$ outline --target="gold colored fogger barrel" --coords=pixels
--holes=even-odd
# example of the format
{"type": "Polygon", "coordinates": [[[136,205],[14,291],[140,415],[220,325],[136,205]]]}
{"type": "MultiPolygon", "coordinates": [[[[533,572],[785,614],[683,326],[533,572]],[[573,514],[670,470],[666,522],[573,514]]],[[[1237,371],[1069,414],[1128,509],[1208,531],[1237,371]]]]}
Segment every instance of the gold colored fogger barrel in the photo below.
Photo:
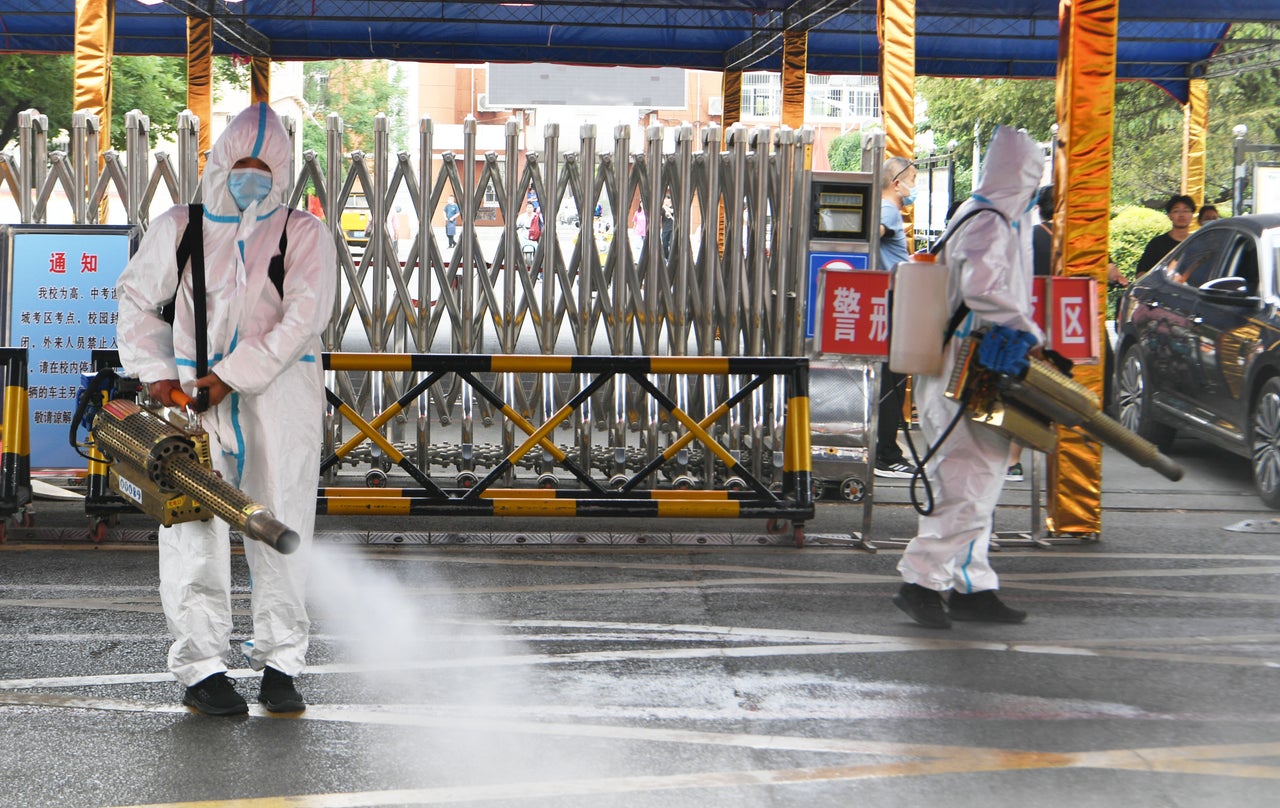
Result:
{"type": "Polygon", "coordinates": [[[1081,431],[1090,437],[1114,448],[1141,466],[1151,468],[1173,482],[1180,480],[1184,472],[1181,466],[1163,454],[1152,444],[1102,412],[1097,396],[1091,391],[1044,362],[1032,360],[1022,377],[995,373],[980,366],[976,360],[978,339],[970,336],[961,350],[947,393],[948,397],[959,398],[962,390],[970,392],[969,406],[974,412],[975,419],[1003,429],[1043,451],[1053,451],[1057,436],[1048,422],[1081,431]]]}
{"type": "Polygon", "coordinates": [[[165,526],[218,516],[250,538],[263,542],[284,554],[294,552],[300,543],[299,535],[274,517],[271,511],[216,475],[208,464],[208,436],[197,427],[182,426],[127,399],[115,399],[104,404],[91,429],[95,447],[112,461],[110,480],[112,487],[165,526]]]}

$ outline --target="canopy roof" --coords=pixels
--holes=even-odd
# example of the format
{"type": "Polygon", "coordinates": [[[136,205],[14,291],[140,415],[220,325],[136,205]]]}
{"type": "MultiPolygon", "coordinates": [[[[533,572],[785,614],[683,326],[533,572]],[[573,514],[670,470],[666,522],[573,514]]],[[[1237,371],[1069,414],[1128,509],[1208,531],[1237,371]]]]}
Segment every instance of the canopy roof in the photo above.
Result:
{"type": "MultiPolygon", "coordinates": [[[[782,30],[809,30],[808,71],[819,74],[877,74],[879,53],[873,0],[518,0],[514,2],[463,2],[403,0],[116,0],[116,54],[186,55],[186,15],[215,15],[215,53],[264,55],[276,60],[373,59],[444,62],[536,62],[779,71],[782,30]]],[[[1058,0],[917,0],[917,74],[934,76],[1046,78],[1056,74],[1058,0]]],[[[1255,0],[1121,0],[1117,74],[1120,79],[1149,79],[1183,101],[1195,65],[1213,54],[1232,21],[1280,21],[1280,4],[1255,0]]],[[[0,51],[73,52],[75,0],[0,0],[0,51]]]]}

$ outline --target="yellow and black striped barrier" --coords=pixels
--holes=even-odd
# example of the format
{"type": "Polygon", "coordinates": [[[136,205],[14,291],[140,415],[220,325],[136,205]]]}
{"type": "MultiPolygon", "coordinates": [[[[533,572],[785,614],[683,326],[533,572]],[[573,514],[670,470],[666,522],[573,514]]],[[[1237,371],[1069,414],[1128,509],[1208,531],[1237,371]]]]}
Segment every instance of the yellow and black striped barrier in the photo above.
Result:
{"type": "MultiPolygon", "coordinates": [[[[788,357],[605,357],[589,356],[329,353],[323,356],[325,370],[412,373],[422,376],[383,410],[369,419],[331,390],[326,391],[331,410],[357,430],[322,460],[322,475],[338,468],[366,444],[410,477],[414,488],[320,486],[316,512],[323,515],[488,516],[714,518],[759,518],[790,521],[800,542],[803,523],[813,517],[808,359],[788,357]],[[444,488],[383,434],[383,429],[420,397],[447,378],[458,379],[526,436],[471,486],[444,488]],[[604,482],[552,441],[553,432],[610,382],[628,380],[666,412],[678,433],[634,474],[604,482]],[[712,435],[712,428],[772,379],[780,379],[785,393],[780,486],[769,487],[712,435]],[[480,374],[571,374],[583,380],[580,388],[542,424],[534,424],[480,378],[480,374]],[[734,490],[684,490],[653,485],[660,469],[696,441],[742,486],[734,490]],[[676,376],[733,376],[741,380],[739,388],[701,418],[684,410],[649,377],[653,374],[676,376]],[[527,454],[540,449],[548,460],[575,479],[577,487],[537,488],[496,488],[497,481],[506,479],[527,454]]],[[[91,516],[132,509],[102,485],[97,491],[92,481],[105,478],[105,464],[91,461],[86,509],[91,516]]],[[[116,359],[113,351],[95,351],[95,367],[113,367],[116,359]]]]}
{"type": "Polygon", "coordinates": [[[31,501],[30,430],[28,407],[28,350],[20,347],[0,347],[0,360],[4,364],[4,382],[3,423],[0,427],[0,438],[3,442],[0,448],[0,542],[5,541],[8,517],[21,513],[28,515],[25,510],[31,501]]]}
{"type": "Polygon", "coordinates": [[[367,421],[330,392],[330,402],[359,431],[322,462],[324,472],[339,465],[366,440],[418,483],[418,488],[321,488],[318,512],[324,514],[646,517],[753,518],[788,520],[797,526],[813,516],[807,359],[799,358],[743,357],[635,357],[330,353],[324,357],[327,370],[426,373],[424,378],[373,419],[367,421]],[[471,487],[447,490],[436,485],[378,433],[380,428],[436,383],[452,373],[526,436],[523,440],[471,487]],[[628,378],[684,431],[633,475],[620,482],[603,483],[550,440],[551,434],[612,380],[628,378]],[[712,427],[771,378],[781,378],[786,390],[781,492],[774,492],[710,434],[712,427]],[[585,380],[580,390],[538,426],[532,423],[479,378],[479,374],[572,374],[585,380]],[[696,441],[744,485],[741,491],[676,490],[644,487],[657,471],[696,441]],[[717,376],[735,376],[746,380],[738,390],[700,419],[682,409],[649,378],[651,374],[717,376]],[[498,489],[494,484],[507,477],[527,453],[540,448],[557,466],[575,477],[580,487],[564,489],[498,489]]]}

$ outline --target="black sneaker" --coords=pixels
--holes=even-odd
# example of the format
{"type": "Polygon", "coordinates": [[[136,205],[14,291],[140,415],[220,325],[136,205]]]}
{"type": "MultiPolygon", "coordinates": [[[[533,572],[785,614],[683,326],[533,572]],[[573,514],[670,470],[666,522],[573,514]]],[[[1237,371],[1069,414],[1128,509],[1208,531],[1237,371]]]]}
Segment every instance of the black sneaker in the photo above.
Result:
{"type": "Polygon", "coordinates": [[[893,603],[920,625],[928,628],[949,629],[951,624],[940,593],[916,584],[904,583],[897,594],[893,595],[893,603]]]}
{"type": "Polygon", "coordinates": [[[1010,608],[1001,601],[994,590],[986,590],[969,594],[965,594],[953,591],[948,602],[950,615],[953,620],[964,621],[1010,623],[1014,624],[1024,622],[1027,616],[1025,611],[1010,608]]]}
{"type": "Polygon", "coordinates": [[[877,462],[873,473],[878,477],[908,479],[913,477],[915,471],[914,467],[901,460],[896,461],[877,462]]]}
{"type": "Polygon", "coordinates": [[[306,703],[294,685],[294,678],[268,666],[264,668],[258,701],[263,704],[266,710],[273,713],[300,712],[306,709],[306,703]]]}
{"type": "Polygon", "coordinates": [[[248,707],[245,700],[237,691],[224,671],[212,675],[191,686],[187,687],[182,700],[183,704],[208,715],[219,716],[240,715],[248,712],[248,707]]]}

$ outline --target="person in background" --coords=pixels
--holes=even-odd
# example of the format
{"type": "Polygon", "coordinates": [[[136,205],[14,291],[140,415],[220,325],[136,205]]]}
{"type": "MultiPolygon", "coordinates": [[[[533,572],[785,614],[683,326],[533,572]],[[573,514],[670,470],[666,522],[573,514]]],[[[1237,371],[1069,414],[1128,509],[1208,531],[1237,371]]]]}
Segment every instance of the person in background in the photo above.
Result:
{"type": "Polygon", "coordinates": [[[1003,431],[958,415],[960,404],[946,396],[946,390],[965,337],[978,328],[987,329],[978,357],[1000,372],[1017,372],[1016,364],[1037,360],[1045,336],[1033,320],[1032,291],[1033,266],[1028,233],[1044,157],[1041,147],[1026,133],[999,126],[993,135],[974,194],[955,215],[961,223],[939,259],[949,269],[948,308],[958,311],[967,306],[968,313],[946,345],[943,371],[937,376],[916,375],[916,398],[923,434],[937,449],[926,469],[936,493],[932,512],[919,518],[917,533],[906,548],[897,567],[904,581],[892,602],[918,624],[935,629],[949,628],[953,620],[1007,623],[1024,622],[1027,613],[1005,605],[998,596],[999,580],[988,559],[994,513],[1003,485],[1011,438],[1003,431]],[[1006,347],[988,359],[988,347],[1006,347]]]}
{"type": "Polygon", "coordinates": [[[674,232],[674,213],[670,196],[666,196],[662,202],[661,213],[660,235],[663,255],[664,260],[669,259],[674,232]]]}
{"type": "Polygon", "coordinates": [[[445,230],[447,241],[447,246],[451,248],[456,247],[456,239],[457,227],[461,222],[460,209],[456,202],[455,197],[450,195],[444,209],[445,223],[445,230]]]}
{"type": "MultiPolygon", "coordinates": [[[[296,712],[306,708],[293,680],[304,668],[310,625],[304,597],[313,536],[325,400],[321,337],[332,315],[337,283],[334,241],[325,224],[309,213],[284,206],[292,144],[278,116],[265,104],[255,104],[233,118],[210,152],[201,185],[206,318],[200,323],[193,299],[193,271],[179,269],[176,253],[191,214],[188,205],[176,206],[154,219],[119,280],[117,340],[122,367],[145,384],[152,399],[175,407],[174,392],[181,390],[194,399],[198,388],[207,388],[209,405],[201,420],[209,438],[213,469],[300,534],[301,545],[287,556],[259,541],[245,540],[243,550],[251,575],[252,639],[241,645],[253,670],[263,672],[258,699],[271,712],[296,712]],[[195,358],[199,333],[205,335],[211,371],[197,378],[195,358]],[[172,324],[160,312],[171,300],[175,304],[172,324]]],[[[168,668],[185,688],[182,703],[208,715],[231,715],[247,713],[247,704],[225,673],[232,626],[230,525],[219,518],[158,529],[159,594],[173,642],[168,654],[168,668]]]]}
{"type": "MultiPolygon", "coordinates": [[[[890,271],[899,263],[909,261],[909,253],[902,210],[915,201],[917,170],[912,161],[901,157],[890,157],[883,163],[881,180],[882,186],[879,254],[881,270],[890,271]]],[[[896,438],[903,418],[907,376],[891,372],[885,362],[882,372],[878,412],[875,475],[888,478],[911,478],[914,472],[896,438]]]]}
{"type": "Polygon", "coordinates": [[[1036,203],[1039,219],[1032,232],[1034,276],[1048,276],[1052,274],[1053,226],[1054,208],[1054,192],[1052,184],[1040,188],[1037,195],[1036,203]]]}
{"type": "MultiPolygon", "coordinates": [[[[1039,219],[1032,232],[1033,264],[1033,275],[1038,276],[1048,276],[1052,274],[1054,196],[1053,185],[1045,185],[1037,191],[1036,204],[1039,219]]],[[[1016,439],[1012,443],[1005,478],[1007,482],[1020,482],[1025,480],[1025,471],[1021,459],[1025,448],[1016,439]]]]}
{"type": "Polygon", "coordinates": [[[1136,276],[1141,277],[1189,235],[1191,222],[1196,212],[1195,202],[1190,196],[1175,193],[1165,205],[1165,211],[1171,221],[1171,230],[1150,240],[1136,264],[1136,276]]]}
{"type": "Polygon", "coordinates": [[[1211,204],[1205,204],[1199,210],[1197,214],[1197,223],[1202,226],[1207,223],[1221,218],[1217,208],[1211,204]]]}
{"type": "Polygon", "coordinates": [[[641,205],[637,207],[632,219],[632,227],[638,243],[642,249],[647,233],[647,218],[643,206],[641,205]]]}

